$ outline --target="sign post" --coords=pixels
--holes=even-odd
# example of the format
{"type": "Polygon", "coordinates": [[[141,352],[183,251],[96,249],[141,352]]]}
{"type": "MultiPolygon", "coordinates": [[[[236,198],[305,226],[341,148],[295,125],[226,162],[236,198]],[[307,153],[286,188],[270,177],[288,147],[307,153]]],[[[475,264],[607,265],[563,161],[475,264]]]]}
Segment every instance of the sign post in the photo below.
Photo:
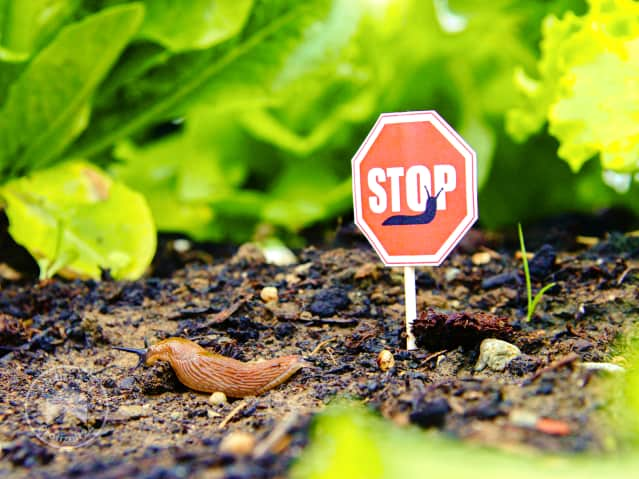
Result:
{"type": "Polygon", "coordinates": [[[411,326],[416,317],[415,265],[439,266],[468,231],[478,218],[477,195],[477,169],[475,153],[457,133],[434,111],[387,113],[381,115],[352,160],[353,195],[355,223],[367,238],[386,266],[404,266],[407,349],[411,350],[416,348],[411,326]]]}

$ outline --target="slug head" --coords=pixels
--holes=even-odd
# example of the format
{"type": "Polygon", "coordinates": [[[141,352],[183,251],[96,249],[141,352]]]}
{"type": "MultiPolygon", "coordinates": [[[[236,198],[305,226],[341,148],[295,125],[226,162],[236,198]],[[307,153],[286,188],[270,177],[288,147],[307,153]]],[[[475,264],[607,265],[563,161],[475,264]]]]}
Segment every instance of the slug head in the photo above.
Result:
{"type": "Polygon", "coordinates": [[[142,365],[150,366],[161,360],[169,362],[173,367],[174,361],[183,361],[192,359],[199,353],[207,353],[205,349],[192,341],[182,338],[168,338],[157,343],[151,346],[147,345],[145,340],[146,349],[140,349],[124,347],[112,347],[115,349],[133,353],[139,355],[139,361],[136,368],[142,365]]]}
{"type": "Polygon", "coordinates": [[[173,365],[173,360],[182,361],[193,359],[199,353],[206,353],[206,350],[197,344],[189,340],[182,338],[168,338],[157,343],[147,349],[145,361],[145,365],[151,365],[160,360],[169,362],[173,365]]]}

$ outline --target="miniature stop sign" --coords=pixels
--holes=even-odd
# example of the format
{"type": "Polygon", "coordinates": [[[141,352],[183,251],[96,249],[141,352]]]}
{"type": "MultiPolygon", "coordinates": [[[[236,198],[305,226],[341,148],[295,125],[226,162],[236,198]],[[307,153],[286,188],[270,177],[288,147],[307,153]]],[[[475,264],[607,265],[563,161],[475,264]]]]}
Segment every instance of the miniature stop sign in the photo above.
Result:
{"type": "Polygon", "coordinates": [[[460,136],[434,111],[382,114],[352,160],[353,187],[355,222],[387,266],[440,265],[478,218],[476,155],[460,136]]]}

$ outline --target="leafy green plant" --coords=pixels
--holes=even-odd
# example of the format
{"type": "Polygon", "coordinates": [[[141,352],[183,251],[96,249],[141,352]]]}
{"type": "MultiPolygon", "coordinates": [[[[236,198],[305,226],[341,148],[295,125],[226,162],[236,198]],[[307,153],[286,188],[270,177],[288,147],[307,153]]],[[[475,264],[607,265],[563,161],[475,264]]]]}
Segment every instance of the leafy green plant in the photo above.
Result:
{"type": "Polygon", "coordinates": [[[547,120],[550,133],[560,141],[559,156],[565,160],[574,171],[578,171],[588,159],[598,154],[604,170],[627,174],[627,182],[623,188],[628,189],[631,175],[639,170],[639,135],[635,126],[639,109],[639,94],[636,85],[639,80],[639,4],[631,0],[588,0],[589,8],[583,17],[567,11],[561,19],[551,15],[544,20],[541,58],[537,67],[539,80],[527,75],[522,68],[518,71],[517,82],[527,101],[523,106],[510,111],[508,118],[508,130],[517,138],[525,138],[540,129],[547,120]]]}
{"type": "Polygon", "coordinates": [[[547,291],[555,285],[555,282],[549,283],[541,288],[533,298],[532,293],[532,285],[524,239],[522,228],[520,223],[518,223],[518,235],[519,239],[525,278],[527,295],[527,312],[526,321],[529,322],[533,317],[535,310],[543,295],[547,291]]]}
{"type": "Polygon", "coordinates": [[[155,246],[155,226],[146,203],[151,202],[156,222],[162,229],[189,232],[206,239],[226,237],[216,231],[243,231],[237,239],[251,234],[222,221],[224,206],[211,209],[221,199],[233,196],[228,216],[236,217],[242,208],[254,219],[252,208],[263,200],[252,201],[253,195],[235,195],[235,186],[246,179],[248,171],[238,145],[242,145],[241,131],[233,132],[221,124],[238,108],[256,107],[276,100],[274,84],[285,69],[288,59],[305,40],[309,26],[325,16],[332,2],[317,0],[302,3],[282,0],[198,1],[176,7],[172,2],[149,1],[143,2],[60,0],[52,2],[5,0],[0,11],[0,194],[14,239],[25,246],[38,260],[43,278],[60,271],[65,274],[98,277],[102,268],[110,269],[115,278],[138,277],[150,263],[155,246]],[[139,167],[130,163],[111,169],[116,181],[83,162],[87,159],[109,165],[117,158],[127,163],[141,149],[136,144],[173,146],[139,167]],[[206,116],[230,134],[221,141],[228,146],[237,138],[236,148],[227,147],[223,152],[207,148],[207,132],[197,127],[198,113],[192,112],[193,106],[218,113],[206,116]],[[188,132],[183,142],[180,134],[158,138],[154,128],[180,118],[187,118],[188,132]],[[109,185],[109,197],[96,198],[90,184],[81,192],[69,194],[69,187],[98,178],[109,185]],[[116,172],[144,194],[144,198],[136,194],[117,177],[116,172]],[[145,172],[132,181],[132,171],[145,172]],[[173,173],[166,170],[172,163],[173,173]]]}

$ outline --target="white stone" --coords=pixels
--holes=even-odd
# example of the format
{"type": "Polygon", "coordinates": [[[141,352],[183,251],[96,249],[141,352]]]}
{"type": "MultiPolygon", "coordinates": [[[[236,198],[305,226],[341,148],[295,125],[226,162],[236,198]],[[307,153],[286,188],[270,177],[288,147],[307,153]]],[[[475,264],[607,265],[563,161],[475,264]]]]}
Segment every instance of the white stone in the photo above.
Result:
{"type": "Polygon", "coordinates": [[[226,404],[227,400],[225,393],[219,391],[217,392],[213,392],[210,396],[208,400],[209,403],[217,406],[226,404]]]}
{"type": "Polygon", "coordinates": [[[495,372],[503,371],[509,362],[513,359],[521,355],[520,349],[515,345],[499,339],[490,338],[482,341],[480,348],[480,353],[479,358],[475,367],[475,371],[481,371],[487,367],[495,372]]]}
{"type": "Polygon", "coordinates": [[[278,300],[278,289],[275,287],[271,286],[267,286],[261,289],[260,296],[263,301],[267,303],[272,302],[277,302],[278,300]]]}

